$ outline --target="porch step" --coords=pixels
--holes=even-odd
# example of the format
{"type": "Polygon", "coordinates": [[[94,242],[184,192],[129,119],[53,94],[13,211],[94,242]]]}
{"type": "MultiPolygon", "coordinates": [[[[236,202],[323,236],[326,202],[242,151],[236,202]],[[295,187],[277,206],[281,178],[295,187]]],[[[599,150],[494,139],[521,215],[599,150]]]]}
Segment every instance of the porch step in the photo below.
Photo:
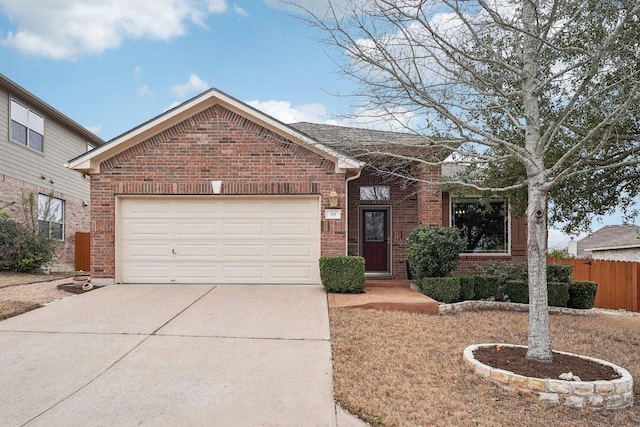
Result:
{"type": "Polygon", "coordinates": [[[365,284],[365,288],[375,287],[378,288],[405,288],[409,289],[411,284],[410,280],[402,280],[380,279],[366,279],[365,284]]]}
{"type": "Polygon", "coordinates": [[[365,293],[359,294],[336,294],[332,293],[328,294],[329,300],[329,304],[330,308],[346,307],[409,312],[436,315],[439,313],[438,303],[434,300],[420,293],[404,287],[374,287],[365,287],[365,293]]]}

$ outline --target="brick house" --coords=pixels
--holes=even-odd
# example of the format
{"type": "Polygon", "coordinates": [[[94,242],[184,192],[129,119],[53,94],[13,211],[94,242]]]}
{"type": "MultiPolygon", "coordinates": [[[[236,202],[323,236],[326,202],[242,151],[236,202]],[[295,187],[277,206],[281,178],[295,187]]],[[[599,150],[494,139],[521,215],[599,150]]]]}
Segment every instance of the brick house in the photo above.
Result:
{"type": "MultiPolygon", "coordinates": [[[[94,150],[69,161],[69,167],[91,176],[92,282],[98,285],[120,283],[319,283],[318,258],[325,255],[362,254],[367,261],[367,274],[386,278],[406,278],[406,238],[413,227],[464,224],[462,210],[452,220],[449,207],[470,209],[474,202],[467,199],[455,202],[435,184],[441,174],[440,167],[421,168],[416,171],[423,180],[420,184],[412,184],[380,175],[362,161],[341,151],[338,142],[357,129],[299,123],[287,125],[215,89],[211,89],[94,150]]],[[[511,259],[521,257],[520,231],[512,233],[521,223],[510,220],[505,203],[499,244],[485,241],[469,251],[469,266],[479,259],[511,259]]],[[[375,138],[400,138],[403,134],[371,131],[367,134],[375,138]]]]}
{"type": "Polygon", "coordinates": [[[69,157],[83,154],[92,148],[101,145],[104,141],[0,73],[0,204],[13,220],[25,222],[23,199],[32,195],[40,216],[44,205],[49,205],[51,214],[48,218],[38,217],[38,226],[52,238],[61,242],[52,270],[74,271],[75,232],[89,232],[90,196],[89,179],[82,174],[64,167],[69,157]]]}

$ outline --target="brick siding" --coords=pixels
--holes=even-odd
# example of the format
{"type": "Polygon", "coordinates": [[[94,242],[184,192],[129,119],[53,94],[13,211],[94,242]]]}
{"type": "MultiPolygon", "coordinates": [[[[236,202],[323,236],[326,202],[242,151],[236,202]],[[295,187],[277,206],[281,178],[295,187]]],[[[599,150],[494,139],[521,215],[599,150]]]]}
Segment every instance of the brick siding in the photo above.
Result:
{"type": "MultiPolygon", "coordinates": [[[[59,246],[51,270],[56,271],[75,271],[75,232],[88,232],[90,227],[90,210],[88,206],[83,206],[83,200],[53,190],[53,196],[64,201],[64,242],[59,246]]],[[[48,194],[52,193],[52,188],[48,187],[35,185],[0,174],[0,206],[16,202],[5,209],[11,219],[24,223],[25,219],[22,204],[22,196],[33,193],[37,199],[37,194],[48,194]]]]}
{"type": "Polygon", "coordinates": [[[334,188],[340,197],[339,208],[344,209],[345,175],[334,173],[334,163],[220,106],[214,106],[103,162],[100,174],[92,176],[91,186],[92,278],[115,278],[115,198],[121,195],[213,195],[211,180],[223,180],[222,195],[321,195],[321,255],[345,255],[345,225],[344,220],[324,220],[324,210],[328,205],[328,195],[334,188]]]}

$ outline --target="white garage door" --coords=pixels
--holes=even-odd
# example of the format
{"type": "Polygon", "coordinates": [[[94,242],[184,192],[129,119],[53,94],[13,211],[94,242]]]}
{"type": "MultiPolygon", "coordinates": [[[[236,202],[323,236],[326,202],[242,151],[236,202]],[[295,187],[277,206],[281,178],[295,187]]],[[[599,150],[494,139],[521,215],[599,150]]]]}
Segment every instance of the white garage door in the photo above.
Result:
{"type": "Polygon", "coordinates": [[[118,205],[118,275],[122,283],[299,283],[312,284],[319,283],[320,229],[319,202],[317,197],[290,197],[196,198],[157,197],[153,198],[120,198],[118,205]]]}

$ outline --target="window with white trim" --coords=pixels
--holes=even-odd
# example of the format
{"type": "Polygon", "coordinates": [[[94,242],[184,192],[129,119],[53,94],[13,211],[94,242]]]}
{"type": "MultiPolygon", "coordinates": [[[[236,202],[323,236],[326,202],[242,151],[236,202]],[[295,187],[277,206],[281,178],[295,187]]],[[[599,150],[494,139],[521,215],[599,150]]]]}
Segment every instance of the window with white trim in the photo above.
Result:
{"type": "Polygon", "coordinates": [[[38,224],[40,234],[45,237],[57,240],[64,240],[64,201],[54,197],[42,194],[38,194],[38,224]]]}
{"type": "Polygon", "coordinates": [[[478,198],[456,198],[451,201],[451,226],[460,229],[463,235],[467,240],[467,247],[463,253],[480,254],[509,254],[509,209],[507,200],[498,200],[482,201],[478,198]]]}
{"type": "Polygon", "coordinates": [[[12,99],[10,102],[10,114],[11,136],[12,140],[38,151],[43,152],[44,132],[44,118],[21,104],[12,99]]]}
{"type": "Polygon", "coordinates": [[[360,200],[366,201],[385,200],[390,200],[390,187],[383,185],[376,185],[372,186],[360,186],[360,200]]]}

